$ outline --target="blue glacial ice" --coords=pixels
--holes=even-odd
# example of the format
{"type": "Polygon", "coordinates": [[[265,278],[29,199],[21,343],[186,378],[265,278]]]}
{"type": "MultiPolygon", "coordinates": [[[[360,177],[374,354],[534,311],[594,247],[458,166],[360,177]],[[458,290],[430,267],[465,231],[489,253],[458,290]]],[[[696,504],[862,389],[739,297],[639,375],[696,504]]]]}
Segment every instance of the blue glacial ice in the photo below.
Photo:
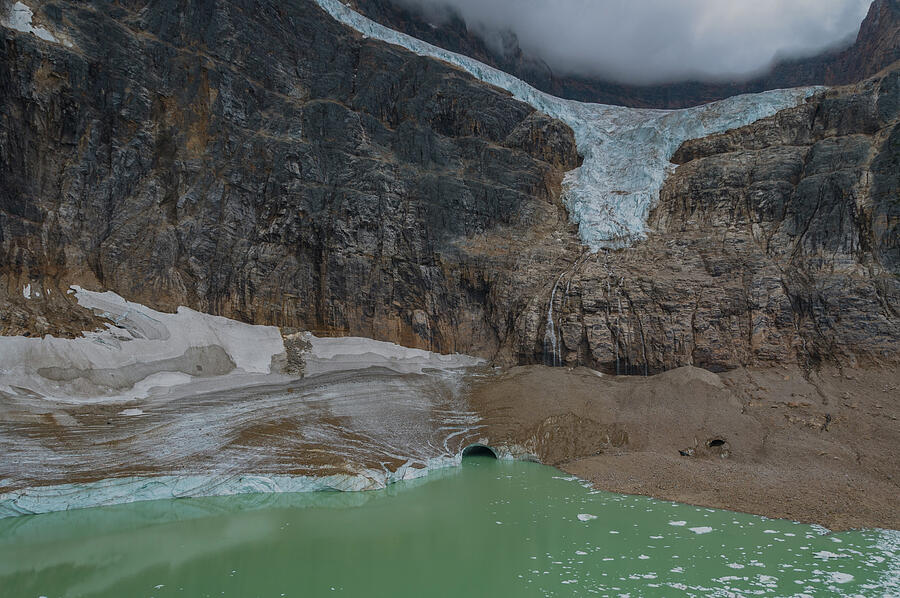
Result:
{"type": "Polygon", "coordinates": [[[72,483],[33,487],[0,493],[0,519],[10,517],[145,501],[178,498],[212,496],[228,496],[244,494],[293,493],[325,491],[362,491],[382,489],[396,482],[414,480],[425,476],[433,471],[458,465],[460,456],[447,456],[430,459],[425,467],[413,467],[409,462],[392,472],[370,469],[365,469],[355,473],[343,473],[324,476],[304,475],[249,474],[233,475],[186,475],[132,476],[82,483],[72,483]]]}
{"type": "Polygon", "coordinates": [[[547,115],[560,119],[573,129],[578,150],[584,158],[583,165],[565,175],[563,200],[573,222],[578,225],[581,241],[592,250],[621,248],[646,237],[646,221],[659,196],[659,192],[666,178],[676,168],[669,160],[682,142],[746,125],[797,105],[822,88],[807,87],[744,95],[683,110],[662,110],[640,109],[565,100],[547,94],[504,72],[467,57],[443,49],[378,24],[357,13],[337,0],[317,0],[318,4],[334,18],[366,36],[406,48],[419,55],[433,57],[461,68],[480,80],[503,89],[547,115]]]}

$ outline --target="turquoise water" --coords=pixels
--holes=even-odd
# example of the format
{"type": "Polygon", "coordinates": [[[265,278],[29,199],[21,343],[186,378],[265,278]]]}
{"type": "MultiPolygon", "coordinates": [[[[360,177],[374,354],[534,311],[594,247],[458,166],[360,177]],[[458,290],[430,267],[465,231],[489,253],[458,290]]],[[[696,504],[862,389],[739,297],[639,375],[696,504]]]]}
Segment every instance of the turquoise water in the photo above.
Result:
{"type": "Polygon", "coordinates": [[[900,533],[875,531],[830,534],[814,526],[595,491],[547,466],[470,458],[461,467],[440,471],[424,480],[396,485],[380,492],[263,495],[158,501],[0,520],[0,595],[4,598],[230,596],[234,597],[385,596],[503,596],[899,596],[900,588],[900,533]]]}

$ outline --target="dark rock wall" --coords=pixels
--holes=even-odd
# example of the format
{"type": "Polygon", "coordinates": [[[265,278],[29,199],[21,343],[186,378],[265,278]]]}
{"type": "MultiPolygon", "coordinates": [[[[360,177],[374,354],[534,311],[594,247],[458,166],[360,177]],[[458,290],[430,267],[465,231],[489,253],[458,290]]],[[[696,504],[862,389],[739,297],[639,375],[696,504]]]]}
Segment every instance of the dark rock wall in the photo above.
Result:
{"type": "Polygon", "coordinates": [[[44,3],[35,12],[53,30],[65,32],[75,45],[71,49],[0,27],[0,268],[6,300],[16,306],[0,311],[0,326],[5,332],[70,333],[71,304],[61,303],[68,283],[112,289],[130,299],[169,310],[180,304],[249,321],[387,338],[444,351],[463,349],[489,354],[499,343],[485,320],[483,275],[461,257],[457,241],[501,228],[515,231],[559,219],[558,191],[562,172],[578,162],[571,130],[456,69],[362,37],[334,22],[310,0],[259,3],[250,0],[44,3]],[[30,282],[35,289],[52,289],[39,300],[23,300],[22,287],[30,282]]]}

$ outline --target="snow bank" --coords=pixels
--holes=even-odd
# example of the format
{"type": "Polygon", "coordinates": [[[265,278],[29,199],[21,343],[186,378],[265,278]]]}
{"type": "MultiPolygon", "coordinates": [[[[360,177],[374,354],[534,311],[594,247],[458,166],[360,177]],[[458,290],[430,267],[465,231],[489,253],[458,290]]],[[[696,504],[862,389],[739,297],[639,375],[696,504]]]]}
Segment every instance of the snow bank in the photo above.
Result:
{"type": "Polygon", "coordinates": [[[275,361],[285,350],[280,332],[276,327],[251,325],[181,307],[173,314],[160,312],[126,300],[112,292],[99,293],[73,287],[79,304],[113,321],[106,330],[85,333],[84,337],[75,339],[11,337],[0,337],[0,391],[15,395],[25,394],[67,402],[122,401],[147,397],[154,389],[178,386],[200,378],[239,374],[272,374],[275,361]]]}
{"type": "Polygon", "coordinates": [[[378,24],[355,12],[337,0],[316,0],[320,6],[334,18],[367,36],[407,48],[417,54],[439,59],[464,69],[478,79],[506,90],[516,98],[568,124],[574,131],[579,152],[585,157],[583,165],[567,174],[563,199],[584,243],[593,250],[623,247],[646,236],[645,224],[650,211],[657,201],[664,180],[675,167],[668,160],[684,141],[743,126],[800,103],[820,88],[799,88],[739,96],[693,108],[675,111],[638,109],[565,100],[549,95],[506,73],[467,57],[445,50],[378,24]]]}
{"type": "MultiPolygon", "coordinates": [[[[277,327],[252,325],[179,307],[175,314],[160,312],[124,299],[113,292],[91,292],[75,286],[73,290],[80,305],[109,320],[106,331],[84,333],[84,337],[74,339],[14,337],[0,337],[0,393],[21,398],[54,400],[61,403],[126,402],[153,396],[169,399],[200,393],[218,392],[259,384],[279,383],[291,378],[281,373],[287,352],[280,331],[277,327]]],[[[429,370],[452,370],[480,365],[485,360],[461,354],[444,355],[360,337],[320,338],[304,331],[305,350],[301,354],[306,376],[376,367],[402,374],[419,374],[429,370]]]]}
{"type": "Polygon", "coordinates": [[[0,415],[8,414],[31,427],[0,427],[0,451],[14,456],[0,474],[0,517],[166,498],[267,492],[350,491],[383,488],[395,482],[415,479],[460,462],[458,444],[477,431],[479,417],[469,410],[460,392],[467,368],[484,362],[466,355],[444,355],[364,338],[319,338],[303,332],[302,357],[306,380],[280,373],[287,360],[285,344],[278,328],[250,325],[184,308],[171,315],[128,301],[112,292],[100,293],[73,287],[78,303],[111,321],[107,329],[78,339],[0,337],[0,415]],[[261,445],[253,439],[254,429],[270,429],[261,445]],[[104,416],[97,421],[71,416],[75,413],[104,416]],[[91,483],[67,483],[74,478],[99,480],[91,483]],[[103,479],[113,469],[123,477],[103,479]]]}
{"type": "Polygon", "coordinates": [[[314,375],[328,372],[381,367],[400,373],[421,373],[427,369],[452,369],[476,366],[485,363],[485,360],[461,354],[444,355],[423,350],[404,347],[396,344],[358,337],[326,338],[318,338],[306,332],[305,339],[310,344],[310,349],[304,353],[305,375],[314,375]]]}

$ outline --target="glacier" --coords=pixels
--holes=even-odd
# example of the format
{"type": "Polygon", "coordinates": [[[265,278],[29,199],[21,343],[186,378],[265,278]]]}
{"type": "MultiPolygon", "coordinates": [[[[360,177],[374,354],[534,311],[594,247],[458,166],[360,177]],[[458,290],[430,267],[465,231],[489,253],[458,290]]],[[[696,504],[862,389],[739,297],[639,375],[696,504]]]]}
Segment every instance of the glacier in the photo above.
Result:
{"type": "Polygon", "coordinates": [[[464,446],[479,439],[480,417],[468,408],[461,392],[474,367],[485,364],[482,359],[460,354],[443,355],[365,338],[323,338],[301,331],[302,344],[288,348],[278,327],[253,325],[180,307],[173,313],[159,312],[110,292],[94,292],[75,286],[70,289],[78,303],[107,320],[106,328],[75,338],[0,337],[0,454],[14,456],[0,461],[0,517],[176,497],[339,490],[353,491],[377,489],[458,464],[464,446]],[[287,372],[287,351],[298,351],[303,372],[287,372]]]}
{"type": "Polygon", "coordinates": [[[438,59],[465,70],[479,80],[505,90],[536,109],[569,125],[574,132],[577,147],[584,160],[582,166],[567,173],[564,182],[563,200],[571,219],[578,227],[580,240],[593,251],[622,248],[646,237],[648,215],[658,200],[660,190],[666,178],[676,167],[669,160],[683,142],[743,126],[797,105],[824,87],[807,87],[748,94],[682,110],[641,109],[565,100],[540,91],[513,76],[468,57],[448,51],[376,23],[354,11],[339,0],[316,0],[319,6],[335,19],[368,37],[403,47],[419,55],[438,59]]]}
{"type": "MultiPolygon", "coordinates": [[[[221,391],[257,384],[275,384],[290,380],[292,376],[281,373],[286,351],[280,329],[272,326],[253,325],[180,307],[173,313],[161,312],[127,300],[113,292],[94,292],[74,285],[71,290],[79,304],[109,321],[105,330],[85,332],[82,337],[73,339],[12,336],[0,338],[0,396],[34,398],[68,404],[103,403],[130,403],[167,396],[171,399],[197,392],[221,391]]],[[[302,334],[308,347],[303,354],[306,376],[378,367],[397,373],[420,373],[429,368],[448,370],[483,365],[484,359],[458,354],[443,355],[360,337],[320,338],[306,332],[302,334]]],[[[30,294],[40,294],[28,288],[30,294]]]]}
{"type": "Polygon", "coordinates": [[[429,369],[449,370],[474,367],[486,364],[486,360],[463,354],[440,354],[424,350],[405,347],[393,343],[361,337],[339,337],[325,338],[317,337],[308,331],[302,335],[310,347],[304,352],[305,374],[309,376],[338,371],[346,371],[370,368],[384,368],[399,374],[420,374],[429,369]]]}

